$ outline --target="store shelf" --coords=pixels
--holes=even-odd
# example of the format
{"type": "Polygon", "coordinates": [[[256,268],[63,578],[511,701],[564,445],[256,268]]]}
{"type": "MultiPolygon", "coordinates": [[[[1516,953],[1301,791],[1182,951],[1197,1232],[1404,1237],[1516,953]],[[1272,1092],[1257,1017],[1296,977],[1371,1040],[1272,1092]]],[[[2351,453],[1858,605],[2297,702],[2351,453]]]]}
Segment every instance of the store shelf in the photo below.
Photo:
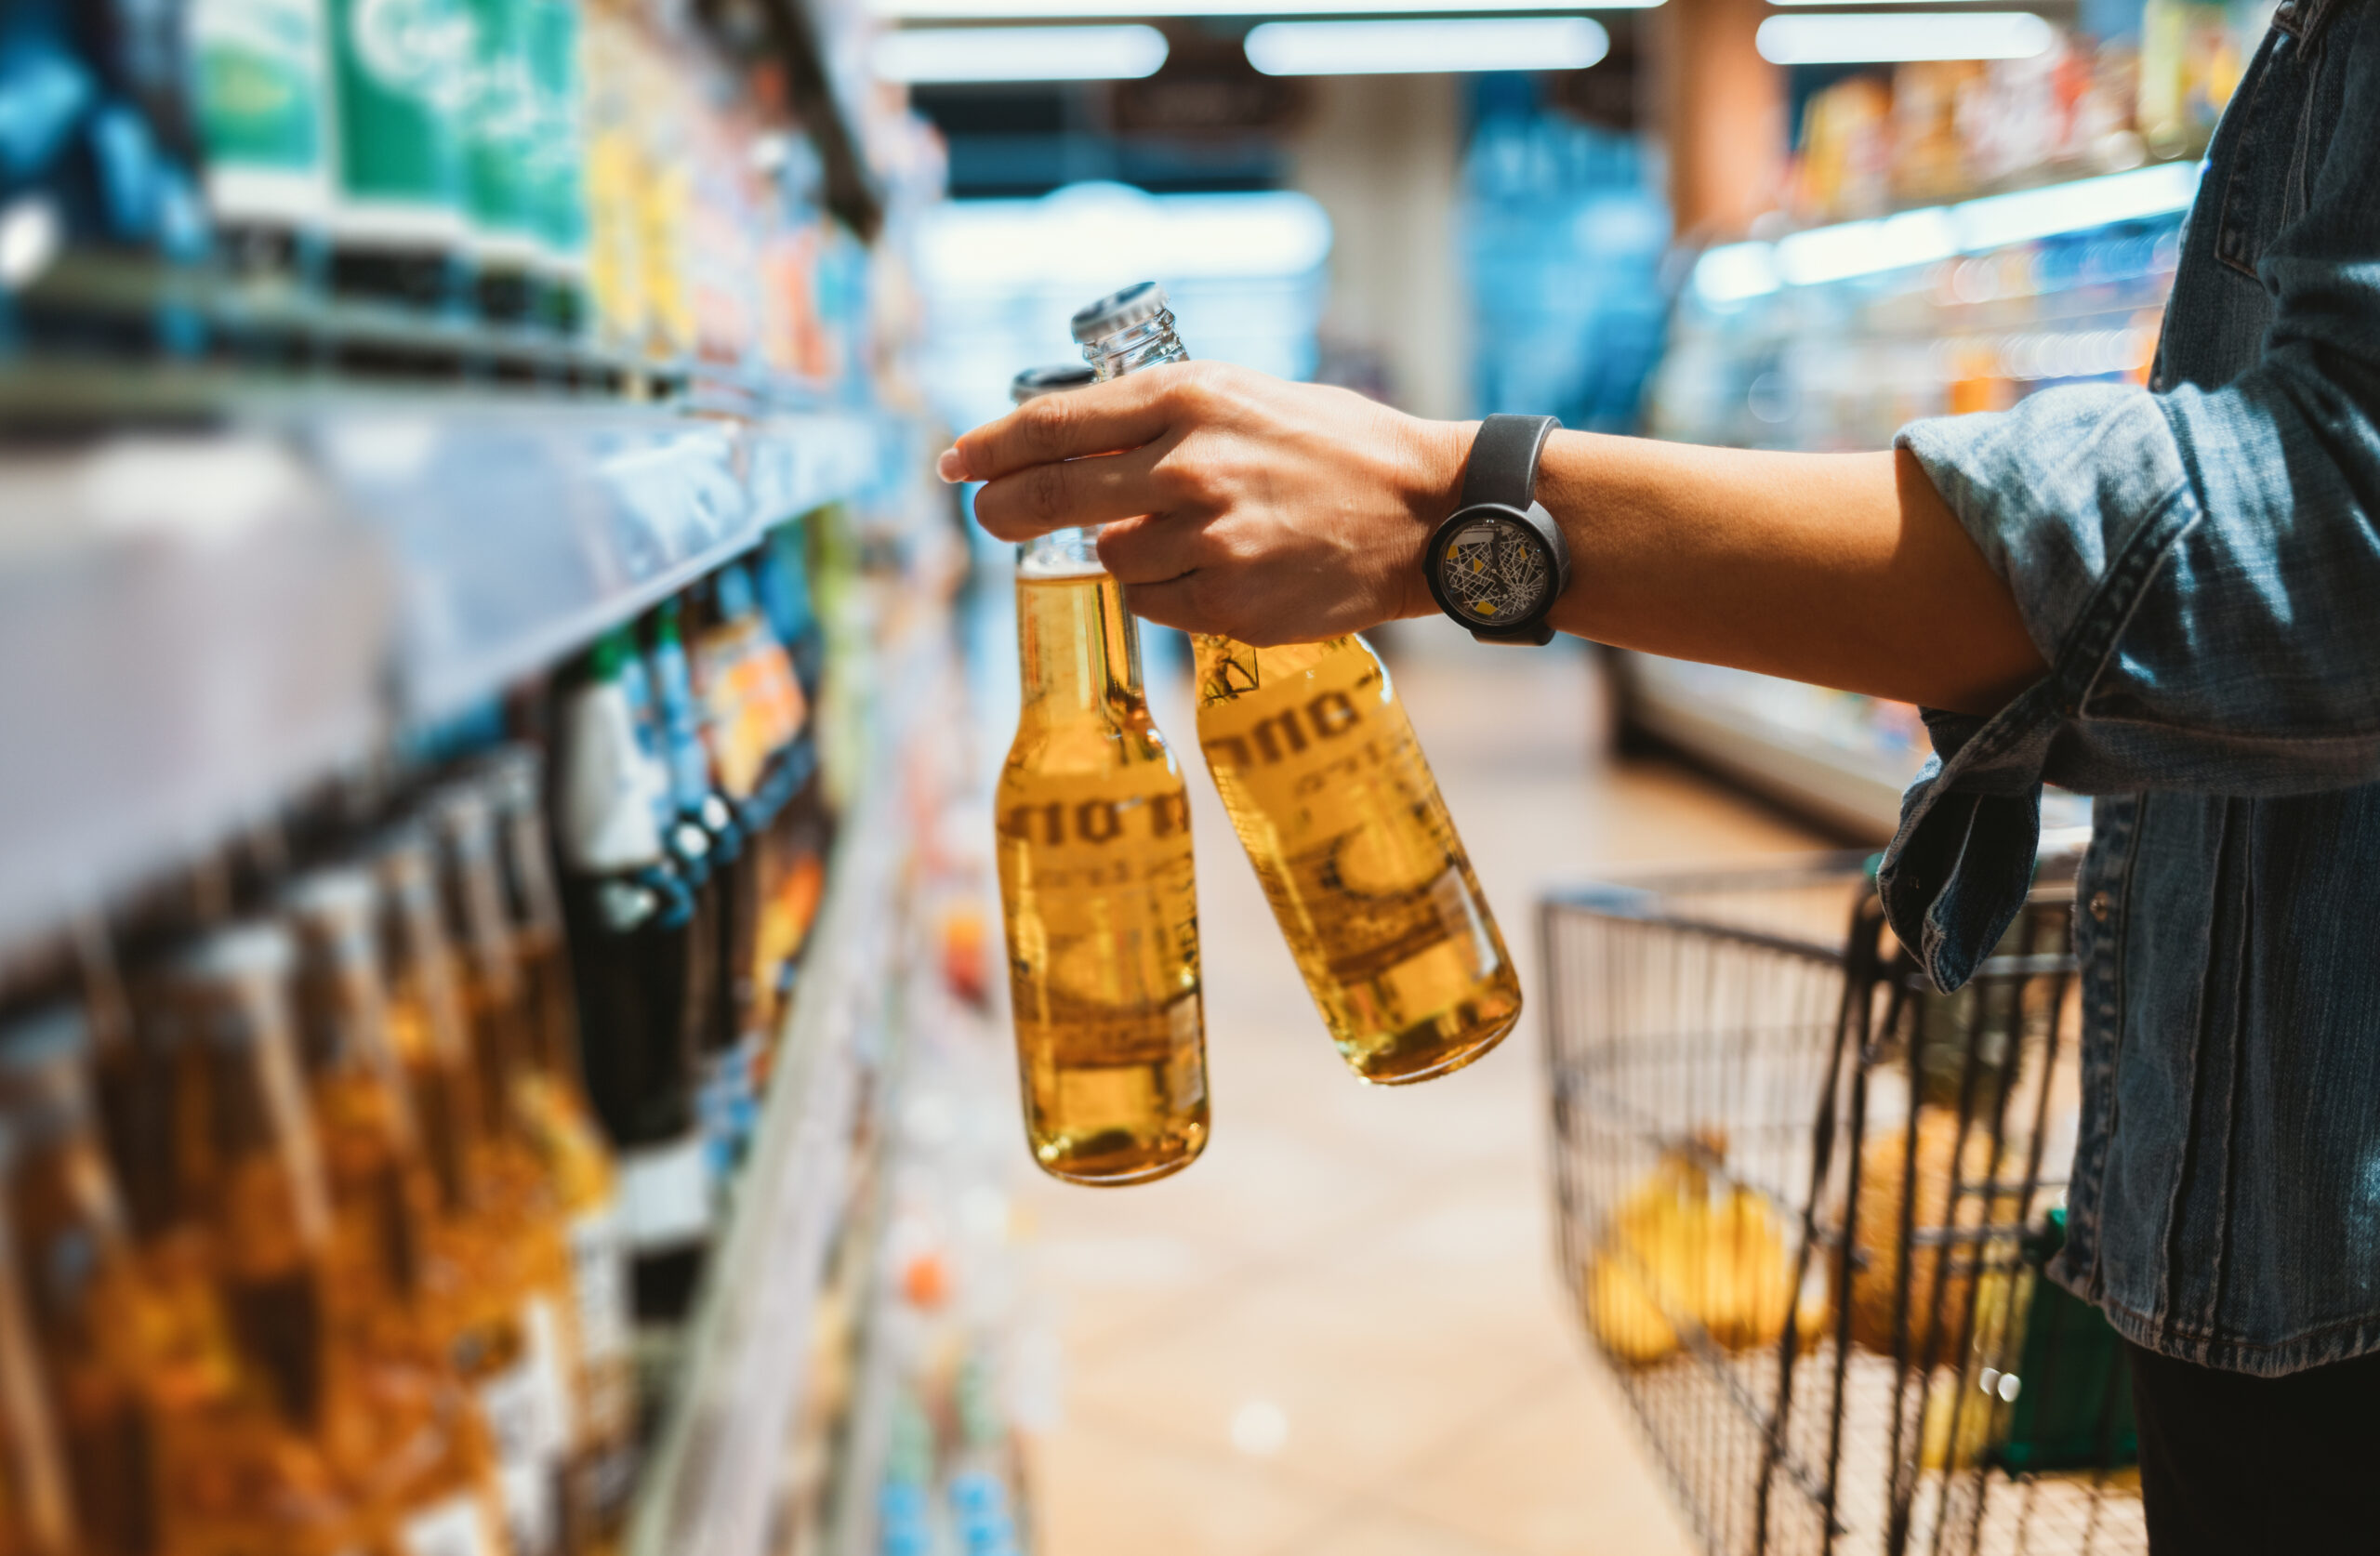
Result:
{"type": "MultiPolygon", "coordinates": [[[[864,1099],[891,1021],[912,829],[901,820],[902,785],[869,783],[844,824],[827,877],[833,883],[805,958],[800,994],[778,1048],[764,1119],[724,1237],[715,1245],[695,1315],[682,1381],[646,1471],[626,1546],[628,1556],[763,1556],[769,1546],[790,1427],[805,1395],[817,1307],[836,1234],[854,1207],[853,1169],[864,1099]]],[[[898,772],[914,725],[919,654],[934,651],[924,630],[885,669],[886,698],[872,719],[868,771],[898,772]]]]}
{"type": "Polygon", "coordinates": [[[1918,762],[1910,753],[1866,750],[1795,726],[1760,711],[1764,678],[1633,653],[1620,656],[1626,715],[1631,721],[1756,791],[1773,797],[1862,841],[1888,841],[1898,824],[1901,795],[1918,762]],[[1732,678],[1748,695],[1723,697],[1711,694],[1713,677],[1732,678]]]}
{"type": "Polygon", "coordinates": [[[731,420],[631,408],[445,401],[250,408],[208,429],[17,444],[0,460],[0,938],[36,929],[219,837],[232,824],[399,729],[442,717],[532,672],[747,548],[767,526],[877,485],[915,454],[916,429],[898,418],[851,414],[731,420]]]}

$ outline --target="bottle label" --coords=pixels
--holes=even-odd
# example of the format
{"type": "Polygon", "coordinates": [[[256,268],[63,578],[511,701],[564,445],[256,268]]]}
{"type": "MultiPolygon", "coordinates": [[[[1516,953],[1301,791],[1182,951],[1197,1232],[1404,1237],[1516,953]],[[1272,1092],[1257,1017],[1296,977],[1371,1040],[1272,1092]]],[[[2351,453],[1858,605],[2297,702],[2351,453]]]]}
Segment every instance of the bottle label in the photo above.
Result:
{"type": "Polygon", "coordinates": [[[559,1537],[559,1471],[570,1441],[570,1405],[557,1314],[549,1300],[536,1297],[525,1303],[521,1314],[522,1353],[513,1365],[481,1381],[478,1399],[493,1439],[511,1548],[518,1556],[540,1556],[554,1549],[559,1537]]]}
{"type": "Polygon", "coordinates": [[[579,1361],[589,1396],[583,1402],[585,1418],[598,1432],[627,1419],[632,1403],[626,1395],[626,1371],[634,1337],[624,1219],[616,1203],[608,1202],[573,1219],[567,1230],[576,1309],[579,1361]]]}
{"type": "Polygon", "coordinates": [[[1044,774],[1012,768],[1002,774],[998,798],[998,853],[1016,1024],[1062,1068],[1155,1064],[1186,1054],[1194,1066],[1199,1052],[1200,1005],[1195,871],[1185,795],[1177,773],[1154,760],[1102,777],[1044,774]]]}
{"type": "Polygon", "coordinates": [[[327,189],[326,43],[319,0],[199,0],[189,12],[190,43],[195,69],[194,107],[207,162],[209,184],[220,214],[236,217],[269,214],[243,207],[273,203],[275,195],[292,208],[279,213],[299,218],[316,216],[327,189]],[[246,200],[222,198],[227,191],[235,195],[256,191],[246,200]]]}
{"type": "Polygon", "coordinates": [[[527,0],[469,0],[476,52],[465,118],[467,179],[472,220],[483,234],[517,237],[525,246],[533,234],[535,218],[532,163],[538,133],[538,104],[529,53],[527,0]]]}
{"type": "Polygon", "coordinates": [[[706,1157],[706,1141],[697,1135],[662,1146],[623,1153],[620,1161],[620,1206],[628,1247],[635,1253],[661,1252],[701,1241],[711,1226],[711,1182],[706,1157]]]}
{"type": "Polygon", "coordinates": [[[461,121],[469,103],[474,49],[470,20],[457,0],[329,0],[333,29],[332,62],[337,105],[340,189],[344,200],[428,214],[430,226],[449,235],[463,195],[461,121]]]}
{"type": "Polygon", "coordinates": [[[457,1495],[425,1510],[403,1517],[398,1525],[396,1544],[402,1556],[497,1556],[501,1547],[478,1501],[467,1495],[457,1495]]]}
{"type": "Polygon", "coordinates": [[[1468,874],[1460,839],[1410,724],[1372,656],[1349,639],[1346,652],[1327,652],[1308,669],[1260,684],[1257,653],[1238,645],[1202,640],[1201,742],[1210,768],[1277,916],[1310,979],[1318,973],[1342,985],[1366,983],[1450,943],[1466,978],[1492,971],[1503,958],[1468,874]]]}

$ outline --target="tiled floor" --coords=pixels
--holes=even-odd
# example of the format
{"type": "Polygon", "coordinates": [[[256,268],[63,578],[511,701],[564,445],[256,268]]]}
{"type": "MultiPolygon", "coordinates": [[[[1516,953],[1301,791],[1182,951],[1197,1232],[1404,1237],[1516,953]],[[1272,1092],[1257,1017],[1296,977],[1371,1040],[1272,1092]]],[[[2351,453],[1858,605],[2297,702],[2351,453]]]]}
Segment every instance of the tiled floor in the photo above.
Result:
{"type": "MultiPolygon", "coordinates": [[[[1127,1191],[1088,1191],[1040,1180],[1025,1191],[1033,1286],[1054,1309],[1064,1348],[1063,1419],[1035,1444],[1033,1473],[1042,1556],[1663,1556],[1687,1549],[1675,1515],[1564,1300],[1551,1261],[1537,1029],[1532,1022],[1473,1069],[1420,1088],[1377,1090],[1355,1083],[1329,1047],[1202,772],[1194,772],[1215,1134],[1204,1158],[1177,1179],[1127,1191]]],[[[1535,991],[1533,904],[1541,889],[1622,862],[1712,860],[1813,847],[1816,839],[1699,780],[1665,767],[1609,764],[1601,755],[1595,680],[1582,653],[1481,648],[1431,629],[1427,662],[1399,662],[1398,680],[1527,983],[1535,991]]],[[[1157,688],[1158,719],[1186,745],[1192,722],[1178,687],[1157,688]]]]}

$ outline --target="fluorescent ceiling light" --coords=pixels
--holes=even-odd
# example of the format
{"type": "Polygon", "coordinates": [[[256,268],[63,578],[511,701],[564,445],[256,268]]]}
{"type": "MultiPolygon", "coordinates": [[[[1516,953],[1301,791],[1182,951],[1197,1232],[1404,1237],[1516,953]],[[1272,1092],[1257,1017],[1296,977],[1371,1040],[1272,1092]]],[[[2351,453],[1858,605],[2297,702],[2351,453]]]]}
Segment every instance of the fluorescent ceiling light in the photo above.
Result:
{"type": "Polygon", "coordinates": [[[1475,11],[1515,12],[1652,8],[1663,0],[1144,0],[1136,5],[1132,0],[868,0],[869,8],[879,17],[911,20],[975,20],[1036,18],[1235,17],[1371,16],[1416,13],[1441,15],[1475,11]]]}
{"type": "Polygon", "coordinates": [[[1071,185],[1037,199],[955,200],[938,203],[923,213],[917,257],[932,296],[1007,309],[1021,291],[1053,290],[1077,307],[1080,300],[1149,276],[1173,282],[1273,280],[1307,275],[1326,263],[1333,244],[1330,220],[1317,201],[1297,191],[1154,195],[1123,185],[1102,183],[1071,185]]]}
{"type": "Polygon", "coordinates": [[[1592,19],[1573,16],[1559,18],[1443,19],[1376,21],[1269,22],[1252,29],[1245,42],[1246,56],[1258,72],[1275,76],[1577,70],[1602,59],[1609,48],[1607,32],[1592,19]]]}
{"type": "Polygon", "coordinates": [[[871,60],[878,77],[901,83],[931,83],[1133,79],[1149,76],[1163,65],[1170,52],[1163,33],[1146,25],[941,28],[886,32],[875,39],[871,60]]]}
{"type": "Polygon", "coordinates": [[[1945,12],[1879,14],[1799,14],[1768,18],[1758,29],[1755,45],[1763,58],[1781,65],[2015,59],[2031,58],[2049,50],[2056,39],[2055,30],[2042,18],[2028,12],[1945,12]]]}
{"type": "Polygon", "coordinates": [[[1695,289],[1705,300],[1720,306],[1775,292],[1780,283],[1812,284],[1927,263],[1960,254],[1978,254],[2015,244],[2186,211],[2195,196],[2202,168],[2192,163],[2174,163],[1872,219],[1808,230],[1770,244],[1752,242],[1716,247],[1703,254],[1693,274],[1695,289]]]}

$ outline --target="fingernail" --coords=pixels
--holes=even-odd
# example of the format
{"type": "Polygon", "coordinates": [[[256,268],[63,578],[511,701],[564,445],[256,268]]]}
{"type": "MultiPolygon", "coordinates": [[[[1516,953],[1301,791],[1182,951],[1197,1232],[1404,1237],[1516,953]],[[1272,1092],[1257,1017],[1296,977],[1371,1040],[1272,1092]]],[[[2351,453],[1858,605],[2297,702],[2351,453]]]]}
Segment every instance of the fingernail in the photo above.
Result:
{"type": "Polygon", "coordinates": [[[959,483],[966,479],[964,460],[957,447],[953,446],[944,451],[937,459],[936,471],[940,479],[946,483],[959,483]]]}

